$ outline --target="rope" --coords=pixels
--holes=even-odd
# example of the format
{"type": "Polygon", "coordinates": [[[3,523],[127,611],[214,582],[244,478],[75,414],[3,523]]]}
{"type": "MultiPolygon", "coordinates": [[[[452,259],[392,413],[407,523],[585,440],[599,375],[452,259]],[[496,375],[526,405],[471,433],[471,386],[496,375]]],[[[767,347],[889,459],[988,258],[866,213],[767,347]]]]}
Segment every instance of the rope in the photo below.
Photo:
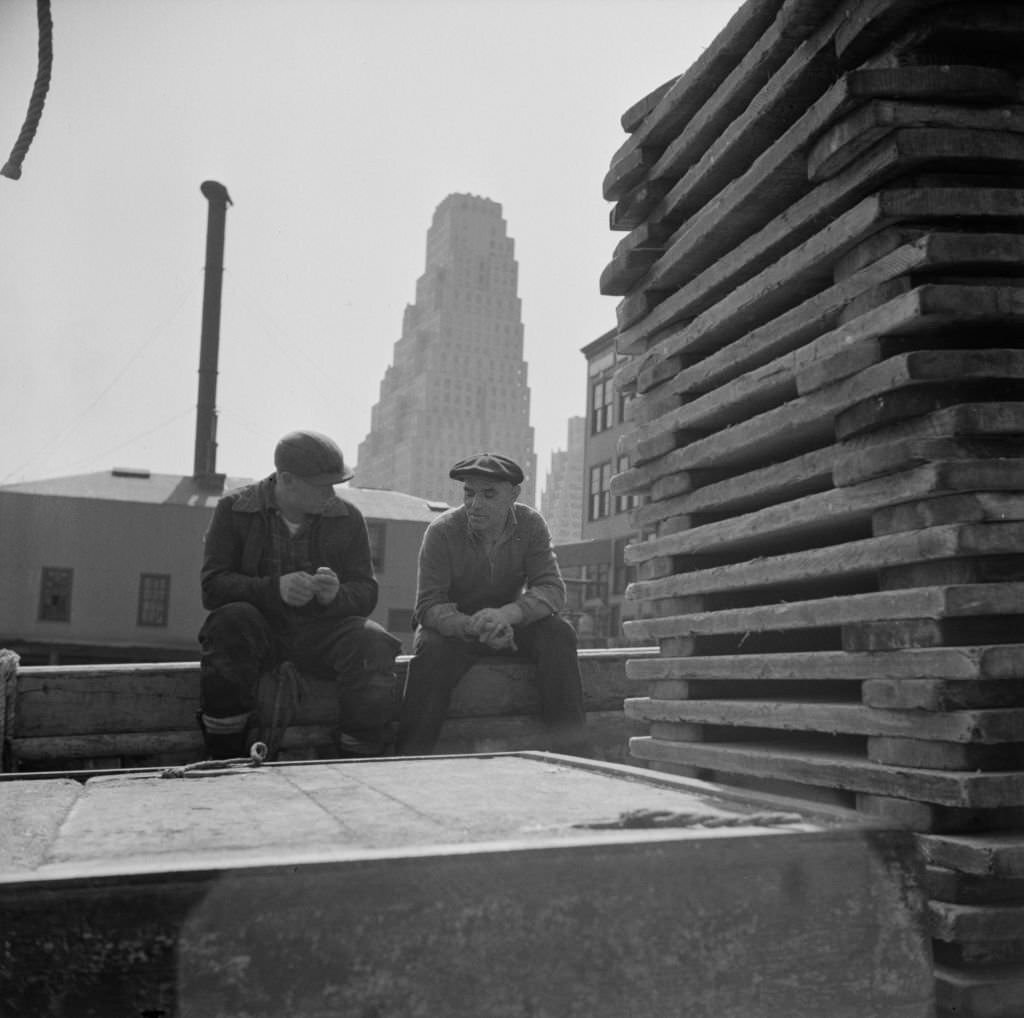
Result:
{"type": "Polygon", "coordinates": [[[707,828],[753,826],[777,826],[802,822],[804,818],[797,814],[767,812],[726,816],[705,813],[685,812],[674,812],[666,810],[639,809],[624,812],[615,820],[575,824],[576,828],[597,829],[637,829],[703,827],[707,828]]]}
{"type": "Polygon", "coordinates": [[[266,734],[269,758],[275,760],[278,754],[285,730],[295,716],[306,689],[305,680],[296,667],[288,660],[280,664],[273,675],[276,685],[269,730],[266,734]]]}
{"type": "Polygon", "coordinates": [[[41,116],[50,83],[52,64],[52,19],[50,9],[50,0],[37,0],[37,15],[39,30],[37,73],[25,120],[20,133],[8,159],[0,171],[2,175],[14,180],[20,179],[22,162],[34,138],[41,116]]]}
{"type": "Polygon", "coordinates": [[[261,766],[267,757],[267,746],[261,742],[254,742],[251,747],[249,757],[232,758],[220,760],[206,760],[178,767],[171,767],[164,769],[161,773],[161,778],[179,778],[217,776],[222,773],[240,769],[249,769],[261,766]]]}

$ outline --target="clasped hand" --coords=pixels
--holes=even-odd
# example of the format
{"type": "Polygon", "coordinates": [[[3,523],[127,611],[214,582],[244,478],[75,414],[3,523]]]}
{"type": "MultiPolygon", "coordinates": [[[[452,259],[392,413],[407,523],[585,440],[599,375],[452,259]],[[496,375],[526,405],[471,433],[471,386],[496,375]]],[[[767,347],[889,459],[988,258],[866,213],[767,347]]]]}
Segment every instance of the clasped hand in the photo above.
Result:
{"type": "Polygon", "coordinates": [[[326,605],[332,602],[336,596],[340,587],[340,582],[336,573],[330,568],[322,566],[313,574],[300,571],[282,575],[279,581],[280,595],[284,603],[292,607],[301,607],[309,603],[315,597],[320,604],[326,605]]]}
{"type": "Polygon", "coordinates": [[[476,639],[495,650],[510,650],[515,651],[516,647],[513,628],[500,609],[486,608],[478,611],[468,618],[466,625],[467,637],[476,639]]]}

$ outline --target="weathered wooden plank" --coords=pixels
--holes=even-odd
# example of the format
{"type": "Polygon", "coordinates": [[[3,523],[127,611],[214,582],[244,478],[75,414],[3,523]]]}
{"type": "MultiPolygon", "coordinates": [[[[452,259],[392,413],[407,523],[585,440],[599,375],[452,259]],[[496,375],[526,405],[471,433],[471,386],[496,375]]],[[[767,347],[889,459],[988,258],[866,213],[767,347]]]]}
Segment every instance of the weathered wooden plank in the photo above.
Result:
{"type": "MultiPolygon", "coordinates": [[[[797,388],[794,355],[791,353],[754,369],[724,384],[719,388],[687,401],[681,406],[665,411],[664,407],[655,403],[656,418],[648,423],[640,423],[620,436],[619,453],[639,462],[650,460],[652,447],[678,430],[706,434],[744,419],[754,413],[761,413],[797,396],[797,388]]],[[[648,397],[638,397],[637,420],[643,422],[653,401],[648,397]]]]}
{"type": "Polygon", "coordinates": [[[1024,907],[1018,905],[1003,907],[956,904],[934,900],[929,903],[930,922],[929,927],[932,936],[945,941],[1006,940],[1013,939],[1024,940],[1024,907]]]}
{"type": "Polygon", "coordinates": [[[946,0],[868,0],[863,0],[855,6],[849,9],[843,23],[837,30],[834,43],[837,54],[846,66],[856,64],[891,40],[906,24],[933,8],[942,5],[946,0]]]}
{"type": "MultiPolygon", "coordinates": [[[[768,587],[779,584],[806,582],[871,574],[882,569],[929,561],[980,555],[1012,555],[1024,546],[1024,523],[1002,523],[954,525],[835,544],[831,546],[775,555],[763,555],[749,561],[694,570],[657,580],[634,581],[627,587],[627,598],[633,600],[687,596],[768,587]]],[[[697,533],[703,528],[662,539],[667,541],[697,533]]],[[[747,543],[744,536],[736,533],[740,548],[747,543]]],[[[699,540],[693,547],[701,548],[699,540]]]]}
{"type": "Polygon", "coordinates": [[[835,416],[835,436],[841,443],[863,433],[890,428],[903,422],[957,405],[1001,400],[1009,403],[1024,401],[1024,383],[1011,378],[1001,380],[987,379],[970,379],[962,381],[946,381],[939,385],[926,382],[899,387],[889,392],[881,393],[856,403],[835,416]]]}
{"type": "MultiPolygon", "coordinates": [[[[652,558],[688,554],[707,554],[711,548],[761,548],[765,541],[776,536],[806,537],[821,534],[822,527],[848,529],[851,525],[865,521],[882,507],[924,497],[934,492],[977,485],[984,479],[985,473],[969,469],[957,472],[945,469],[943,464],[930,463],[903,473],[874,478],[839,489],[832,489],[688,528],[679,532],[627,545],[624,554],[626,562],[634,565],[652,558]]],[[[1020,480],[1024,484],[1024,464],[1020,480]]]]}
{"type": "Polygon", "coordinates": [[[734,679],[861,680],[867,684],[889,682],[899,687],[914,679],[935,680],[964,680],[972,682],[1014,681],[1024,676],[1024,643],[1015,645],[910,649],[896,652],[856,653],[840,651],[676,657],[660,656],[627,660],[626,677],[639,682],[669,679],[690,680],[730,680],[734,679]]]}
{"type": "Polygon", "coordinates": [[[1016,56],[1024,47],[1024,26],[1018,5],[1012,0],[974,0],[974,2],[945,5],[917,15],[898,37],[886,43],[884,48],[868,58],[872,64],[898,66],[903,64],[960,62],[991,63],[1006,67],[1013,66],[1016,56]]]}
{"type": "Polygon", "coordinates": [[[1000,745],[983,745],[912,738],[886,737],[868,737],[866,754],[868,760],[885,765],[956,771],[995,771],[1022,770],[1023,761],[1020,742],[1000,745]]]}
{"type": "MultiPolygon", "coordinates": [[[[1018,455],[1023,469],[1024,463],[1019,441],[1015,436],[967,435],[947,438],[908,438],[886,441],[882,435],[874,447],[838,453],[833,470],[834,483],[839,486],[855,485],[886,474],[907,470],[927,461],[974,460],[982,459],[1007,460],[1018,455]]],[[[1024,357],[1020,363],[1024,368],[1024,357]]]]}
{"type": "Polygon", "coordinates": [[[713,511],[745,512],[755,507],[824,490],[831,488],[831,467],[834,455],[834,448],[819,450],[719,481],[713,481],[667,497],[658,495],[652,488],[651,500],[632,511],[631,520],[637,530],[673,517],[713,511]]]}
{"type": "Polygon", "coordinates": [[[1015,806],[980,809],[946,806],[900,798],[862,793],[856,793],[855,804],[858,812],[904,829],[921,833],[953,835],[1018,827],[1024,817],[1024,811],[1015,806]]]}
{"type": "Polygon", "coordinates": [[[1019,1018],[1020,1002],[1024,997],[1024,965],[959,969],[945,964],[936,964],[935,969],[936,1003],[939,1018],[960,1018],[965,1015],[974,1018],[1019,1018]]]}
{"type": "Polygon", "coordinates": [[[1009,612],[991,617],[959,618],[911,617],[852,621],[842,626],[842,650],[854,652],[873,652],[956,645],[962,643],[1015,643],[1024,628],[1024,612],[1009,612]]]}
{"type": "Polygon", "coordinates": [[[642,146],[635,147],[626,142],[621,149],[621,153],[613,157],[612,166],[605,178],[604,197],[608,200],[616,200],[624,197],[635,187],[647,178],[651,167],[657,157],[657,150],[642,146]]]}
{"type": "MultiPolygon", "coordinates": [[[[53,735],[11,738],[10,745],[12,759],[21,764],[34,765],[57,760],[74,761],[89,759],[140,760],[159,759],[163,762],[185,763],[205,758],[206,753],[200,732],[197,728],[186,730],[53,735]]],[[[505,715],[450,716],[446,721],[436,750],[442,753],[550,749],[550,736],[539,717],[533,714],[505,715]]],[[[620,708],[587,712],[587,737],[605,759],[611,749],[619,759],[624,740],[634,733],[620,708]]],[[[335,744],[338,729],[330,724],[289,725],[284,731],[280,745],[285,754],[298,751],[322,751],[335,744]]]]}
{"type": "MultiPolygon", "coordinates": [[[[845,316],[846,301],[880,283],[895,279],[916,266],[893,251],[889,257],[858,273],[692,364],[681,368],[657,387],[646,384],[654,377],[648,372],[640,372],[637,391],[645,394],[631,401],[633,419],[639,426],[675,408],[661,409],[667,398],[702,394],[791,351],[800,393],[808,392],[899,351],[891,350],[882,355],[883,344],[871,342],[881,336],[906,337],[961,321],[964,325],[1015,322],[1015,314],[991,312],[993,303],[1007,309],[1018,299],[1014,289],[930,284],[914,287],[854,317],[845,316]],[[971,303],[972,294],[978,296],[978,304],[971,303]]],[[[945,255],[947,265],[957,264],[950,248],[938,241],[944,252],[932,249],[916,267],[940,264],[945,255]]],[[[915,243],[899,248],[904,257],[929,246],[929,238],[920,236],[915,243]]],[[[1010,241],[1011,259],[1018,256],[1022,243],[1016,236],[1010,241]]],[[[970,250],[970,240],[963,235],[955,245],[962,251],[970,250]]],[[[987,263],[987,253],[982,250],[974,258],[977,263],[987,263]]]]}
{"type": "Polygon", "coordinates": [[[921,350],[895,356],[826,387],[749,418],[708,437],[695,440],[652,461],[629,469],[613,477],[612,490],[617,494],[649,487],[657,478],[673,472],[710,467],[742,467],[833,442],[834,419],[846,409],[900,389],[936,383],[1024,381],[1024,352],[1012,350],[921,350]]]}
{"type": "MultiPolygon", "coordinates": [[[[808,179],[817,182],[833,176],[891,131],[910,126],[1024,133],[1024,107],[1010,103],[1001,107],[927,104],[874,99],[867,102],[829,127],[810,149],[807,158],[808,179]]],[[[964,95],[957,102],[969,100],[964,95]]]]}
{"type": "MultiPolygon", "coordinates": [[[[798,484],[793,480],[792,491],[798,496],[786,505],[825,508],[845,516],[847,523],[859,519],[861,512],[872,512],[872,525],[878,535],[963,520],[969,522],[1019,519],[1016,510],[993,508],[991,516],[981,509],[974,515],[957,516],[953,509],[933,518],[925,511],[896,519],[904,525],[892,527],[876,522],[887,504],[898,510],[900,504],[921,505],[959,497],[945,492],[974,492],[969,497],[981,499],[990,494],[1005,500],[1017,498],[1010,491],[1024,489],[1024,465],[1017,460],[930,462],[903,473],[893,474],[844,489],[833,489],[800,498],[798,484]],[[881,504],[872,510],[867,507],[877,500],[881,504]],[[825,505],[810,500],[815,497],[825,501],[825,505]]],[[[638,523],[646,524],[671,517],[728,508],[739,518],[749,503],[759,501],[748,491],[748,498],[742,498],[744,484],[770,473],[773,468],[766,468],[665,501],[649,503],[636,512],[638,523]]],[[[626,555],[643,559],[646,544],[627,545],[626,555]]],[[[759,512],[770,512],[770,506],[747,514],[747,522],[753,524],[759,512]]],[[[812,459],[801,456],[795,463],[812,459]]],[[[776,493],[769,487],[768,496],[776,493]]]]}
{"type": "Polygon", "coordinates": [[[712,203],[721,211],[725,230],[731,234],[731,217],[744,216],[747,230],[757,227],[808,190],[805,159],[808,147],[823,129],[854,105],[877,97],[960,102],[966,96],[990,102],[1014,102],[1017,98],[1013,74],[998,68],[960,66],[875,68],[860,67],[835,79],[829,54],[809,53],[822,37],[821,32],[800,48],[775,77],[781,80],[788,71],[802,76],[808,85],[801,106],[806,112],[794,120],[791,98],[770,84],[739,118],[735,119],[668,193],[651,217],[658,220],[679,220],[688,215],[697,220],[712,203]],[[810,104],[810,94],[821,95],[810,104]]]}
{"type": "Polygon", "coordinates": [[[831,489],[682,530],[627,545],[623,553],[627,564],[635,565],[656,557],[702,554],[737,551],[746,548],[759,551],[763,542],[774,535],[803,535],[820,533],[823,527],[830,531],[866,521],[875,509],[900,497],[900,491],[916,491],[918,485],[926,486],[934,478],[924,471],[904,477],[905,487],[875,482],[843,490],[831,489]]]}
{"type": "Polygon", "coordinates": [[[1024,519],[1024,496],[1006,492],[969,492],[913,501],[879,510],[873,515],[872,522],[873,532],[878,535],[941,525],[953,522],[978,522],[1024,519]]]}
{"type": "Polygon", "coordinates": [[[614,256],[600,274],[598,287],[601,294],[611,296],[620,296],[625,294],[644,276],[663,249],[659,247],[647,247],[637,246],[614,256]]]}
{"type": "MultiPolygon", "coordinates": [[[[945,454],[941,445],[927,445],[935,440],[957,439],[989,439],[990,460],[1011,459],[1024,448],[1016,439],[1024,432],[1024,402],[1005,401],[980,403],[967,402],[943,407],[922,415],[898,419],[882,431],[853,435],[838,446],[835,459],[837,479],[859,469],[872,473],[872,457],[881,467],[906,455],[906,450],[923,452],[930,448],[935,455],[926,458],[948,461],[965,457],[963,448],[957,448],[945,454]]],[[[1008,493],[1001,493],[1004,499],[1014,497],[1008,493]]]]}
{"type": "MultiPolygon", "coordinates": [[[[961,326],[965,336],[980,327],[998,325],[1017,327],[1024,321],[1024,286],[925,284],[913,288],[871,309],[806,347],[796,366],[798,392],[805,394],[870,365],[881,361],[905,348],[904,337],[954,325],[961,326]]],[[[991,235],[980,239],[975,260],[978,264],[995,264],[1004,253],[1006,264],[1015,265],[1024,257],[1024,237],[997,238],[991,235]]]]}
{"type": "Polygon", "coordinates": [[[1002,878],[1024,878],[1024,831],[1009,831],[1000,833],[986,833],[954,836],[946,835],[933,835],[919,836],[917,840],[925,859],[931,864],[950,868],[964,873],[1002,878]]]}
{"type": "Polygon", "coordinates": [[[1024,583],[1005,583],[923,588],[850,595],[787,603],[671,616],[655,619],[635,619],[624,622],[624,630],[629,639],[651,641],[676,636],[705,635],[828,627],[875,620],[936,619],[981,616],[1018,615],[1024,605],[1024,583]]]}
{"type": "MultiPolygon", "coordinates": [[[[605,295],[625,295],[644,276],[663,251],[663,245],[651,243],[647,244],[636,243],[617,252],[601,274],[599,281],[599,291],[605,295]]],[[[644,229],[647,224],[642,224],[629,234],[627,239],[633,238],[644,229]]]]}
{"type": "Polygon", "coordinates": [[[189,729],[199,733],[195,717],[199,704],[199,675],[196,663],[184,663],[173,670],[162,667],[157,671],[121,666],[100,667],[74,666],[76,670],[49,667],[39,671],[21,670],[18,681],[17,722],[9,736],[21,738],[45,733],[49,735],[130,732],[150,732],[155,735],[165,729],[189,729]]]}
{"type": "Polygon", "coordinates": [[[652,211],[663,198],[667,189],[667,184],[659,181],[652,182],[644,181],[625,198],[615,205],[609,215],[609,227],[613,230],[623,231],[635,229],[648,220],[652,211]]]}
{"type": "Polygon", "coordinates": [[[637,721],[677,722],[700,725],[731,726],[924,740],[987,746],[1024,740],[1024,708],[953,712],[941,714],[916,711],[886,711],[852,703],[787,702],[763,700],[699,700],[634,697],[626,699],[624,706],[626,717],[637,721]]]}
{"type": "MultiPolygon", "coordinates": [[[[23,669],[19,675],[18,724],[11,727],[6,744],[15,761],[35,762],[48,759],[159,758],[161,763],[173,756],[179,763],[198,758],[203,749],[195,716],[199,701],[199,667],[195,661],[170,665],[47,666],[23,669]]],[[[539,708],[532,668],[527,662],[501,659],[476,665],[454,691],[450,718],[466,720],[466,727],[487,726],[491,717],[520,717],[526,725],[539,708]]],[[[579,654],[584,683],[584,707],[599,726],[602,712],[621,713],[622,699],[636,692],[636,683],[625,679],[624,664],[627,653],[641,657],[658,652],[654,647],[621,650],[582,650],[579,654]]],[[[338,722],[334,683],[307,679],[300,705],[284,735],[285,750],[314,749],[332,744],[338,722]]],[[[403,673],[409,657],[400,658],[397,669],[403,673]]]]}
{"type": "MultiPolygon", "coordinates": [[[[521,715],[477,718],[449,718],[445,723],[437,745],[437,753],[474,753],[543,750],[552,750],[552,737],[538,717],[521,715]]],[[[621,708],[614,710],[587,712],[587,737],[599,759],[622,762],[626,760],[628,739],[639,732],[625,716],[621,708]]]]}
{"type": "Polygon", "coordinates": [[[640,110],[634,105],[625,115],[634,126],[631,135],[616,154],[603,185],[606,196],[617,194],[615,163],[627,157],[631,151],[642,146],[650,148],[663,147],[679,132],[753,47],[775,18],[784,0],[772,0],[766,3],[746,3],[741,6],[710,45],[686,71],[656,91],[657,101],[651,109],[649,97],[641,101],[644,112],[640,121],[636,123],[640,110]]]}
{"type": "Polygon", "coordinates": [[[916,225],[912,223],[898,223],[863,238],[854,246],[837,258],[834,263],[834,274],[837,281],[862,270],[868,265],[904,244],[912,243],[929,233],[946,232],[961,232],[963,224],[940,224],[916,225]]]}
{"type": "Polygon", "coordinates": [[[736,774],[778,779],[810,786],[876,794],[966,808],[991,809],[1018,805],[1024,792],[1024,772],[975,774],[892,767],[874,764],[850,754],[781,748],[777,744],[739,743],[689,743],[637,737],[630,740],[630,754],[640,759],[707,769],[723,774],[736,774]]]}
{"type": "MultiPolygon", "coordinates": [[[[665,347],[668,352],[691,354],[708,348],[719,349],[728,337],[762,325],[776,315],[807,300],[833,283],[833,261],[873,232],[895,219],[892,208],[875,192],[827,220],[820,229],[805,238],[795,238],[788,233],[788,247],[747,279],[738,282],[733,275],[733,284],[714,305],[701,290],[701,285],[709,280],[707,273],[677,290],[672,280],[656,280],[649,286],[669,298],[663,303],[673,309],[673,319],[665,324],[670,326],[681,317],[688,319],[699,313],[696,321],[690,324],[683,338],[687,343],[676,348],[680,341],[665,347]],[[739,321],[741,327],[729,322],[730,316],[739,321]]],[[[839,282],[847,302],[859,293],[913,268],[929,252],[915,251],[911,240],[905,253],[906,264],[886,262],[880,265],[864,267],[865,276],[839,282]]],[[[1017,159],[1024,165],[1024,137],[1020,137],[1016,152],[1017,159]]],[[[616,343],[622,348],[622,330],[630,325],[620,316],[620,335],[616,343]]],[[[934,252],[933,257],[948,257],[942,252],[934,252]]],[[[651,272],[653,278],[657,271],[656,263],[651,272]]]]}
{"type": "Polygon", "coordinates": [[[906,253],[936,244],[949,259],[927,257],[917,267],[951,264],[993,264],[1003,253],[1007,264],[1018,265],[1024,258],[1024,238],[1007,236],[1005,245],[989,237],[956,238],[927,237],[898,251],[764,327],[748,334],[734,355],[730,346],[678,374],[662,387],[633,399],[635,426],[621,437],[620,453],[634,455],[668,431],[711,431],[765,410],[797,394],[805,395],[906,350],[906,337],[955,324],[963,326],[966,335],[971,328],[998,324],[1010,326],[1024,323],[1024,287],[970,286],[928,284],[914,288],[767,362],[762,361],[766,346],[785,349],[791,342],[805,342],[810,323],[821,324],[821,311],[828,302],[836,314],[843,304],[843,295],[850,296],[869,272],[875,280],[891,269],[895,275],[915,267],[906,260],[906,253]],[[757,344],[762,348],[748,360],[742,355],[757,344]],[[683,406],[673,405],[678,396],[689,397],[683,406]]]}
{"type": "MultiPolygon", "coordinates": [[[[1012,439],[1024,433],[1024,402],[1005,401],[1000,402],[966,403],[943,407],[925,415],[905,419],[892,424],[882,432],[853,436],[840,444],[837,450],[837,461],[846,455],[871,454],[890,444],[909,441],[969,437],[986,437],[999,440],[1012,439]]],[[[1011,453],[1017,451],[1011,440],[1006,450],[1011,453]]],[[[1001,493],[1003,498],[1014,497],[1005,493],[1001,493]]],[[[1024,442],[1019,449],[1024,454],[1024,442]]]]}
{"type": "Polygon", "coordinates": [[[830,5],[810,0],[783,4],[776,20],[768,27],[731,73],[665,148],[650,172],[653,178],[677,179],[709,149],[734,120],[743,116],[753,102],[762,109],[756,124],[766,137],[780,133],[799,116],[800,103],[782,101],[781,90],[798,88],[806,99],[821,92],[832,77],[827,54],[808,52],[822,49],[828,30],[808,47],[802,47],[800,58],[790,59],[797,46],[815,32],[831,13],[830,5]],[[787,60],[789,67],[782,86],[778,82],[768,83],[787,60]],[[778,97],[776,101],[766,103],[759,93],[766,86],[765,91],[778,97]]]}
{"type": "Polygon", "coordinates": [[[631,105],[620,117],[620,123],[624,132],[630,134],[639,129],[646,118],[651,115],[663,97],[678,79],[679,75],[675,75],[631,105]]]}
{"type": "Polygon", "coordinates": [[[6,755],[8,732],[13,730],[15,722],[15,714],[16,694],[18,681],[17,670],[20,659],[14,652],[6,649],[0,649],[0,772],[7,766],[6,755]]]}
{"type": "MultiPolygon", "coordinates": [[[[695,245],[691,254],[700,261],[690,264],[666,304],[671,306],[675,320],[695,317],[795,248],[819,233],[841,215],[851,214],[848,241],[856,249],[859,243],[852,229],[856,219],[851,210],[892,178],[910,173],[915,167],[935,165],[974,167],[980,159],[1015,163],[1020,158],[1020,140],[1007,142],[1006,136],[993,132],[960,133],[925,129],[903,129],[892,134],[832,180],[820,185],[753,234],[739,239],[736,246],[708,264],[702,245],[695,245]]],[[[616,342],[638,356],[624,364],[616,374],[616,384],[624,388],[640,378],[642,389],[654,383],[642,381],[650,373],[658,381],[657,367],[674,349],[663,344],[672,337],[653,335],[648,329],[640,339],[654,342],[649,354],[642,353],[645,342],[632,343],[627,329],[616,342]]],[[[835,254],[837,281],[852,273],[840,269],[847,254],[835,254]]],[[[898,208],[878,211],[879,220],[900,220],[898,208]]],[[[905,232],[900,244],[914,241],[920,233],[905,232]]],[[[660,259],[668,266],[671,256],[668,252],[660,259]]],[[[878,257],[900,245],[895,244],[879,253],[878,257]]],[[[862,261],[856,268],[863,269],[867,263],[862,261]]]]}
{"type": "MultiPolygon", "coordinates": [[[[1008,966],[1024,967],[1024,941],[994,941],[948,942],[932,939],[933,956],[935,963],[961,970],[991,971],[1008,966]]],[[[948,1014],[944,1010],[943,1018],[948,1014]]]]}
{"type": "MultiPolygon", "coordinates": [[[[1024,191],[1012,188],[965,188],[932,186],[911,189],[899,188],[879,191],[864,198],[844,215],[846,228],[858,231],[847,237],[845,246],[841,233],[830,233],[837,247],[830,249],[833,258],[856,244],[859,239],[888,225],[903,221],[940,222],[951,217],[979,221],[991,219],[1007,222],[1024,218],[1024,191]]],[[[691,294],[682,290],[662,302],[636,325],[620,328],[616,341],[617,348],[624,353],[643,354],[649,342],[691,312],[691,294]]],[[[669,342],[655,343],[651,353],[666,356],[682,351],[690,337],[686,331],[669,342]]],[[[697,242],[692,249],[700,255],[703,267],[726,252],[726,247],[718,256],[706,251],[697,242]]],[[[757,320],[745,320],[744,329],[758,324],[757,320]]],[[[674,249],[670,247],[663,258],[670,258],[674,249]]],[[[992,139],[1006,139],[992,132],[992,139]]],[[[710,233],[715,225],[709,222],[707,228],[710,233]]],[[[697,266],[690,266],[691,271],[697,271],[697,266]]]]}
{"type": "MultiPolygon", "coordinates": [[[[716,161],[731,141],[745,147],[749,142],[749,134],[732,135],[742,120],[736,121],[714,147],[654,206],[646,206],[651,221],[670,221],[689,216],[672,237],[665,253],[638,288],[654,294],[648,304],[624,302],[618,309],[619,329],[628,330],[657,305],[659,329],[674,320],[664,312],[669,286],[701,271],[803,197],[811,186],[806,179],[804,151],[816,134],[855,103],[908,88],[910,97],[919,80],[934,90],[957,81],[970,90],[969,80],[989,82],[994,99],[1007,101],[1016,98],[1012,75],[985,68],[899,68],[855,71],[837,81],[815,105],[752,163],[742,147],[733,154],[738,160],[733,172],[716,179],[716,161]]],[[[965,131],[959,158],[963,158],[974,143],[985,147],[984,134],[991,134],[990,143],[1005,150],[1013,161],[1020,161],[1018,139],[997,132],[965,131]]],[[[619,348],[625,352],[637,352],[641,348],[622,337],[619,348]]],[[[956,95],[955,87],[946,95],[956,95]]]]}
{"type": "MultiPolygon", "coordinates": [[[[862,684],[862,700],[866,705],[887,709],[942,711],[1014,707],[1024,705],[1024,666],[1018,661],[1011,677],[990,677],[985,675],[965,680],[934,678],[873,678],[862,684]]],[[[917,648],[894,652],[898,654],[923,653],[954,648],[917,648]]],[[[875,652],[870,657],[884,656],[886,652],[875,652]]]]}
{"type": "MultiPolygon", "coordinates": [[[[42,761],[132,757],[171,756],[181,757],[183,762],[202,759],[206,754],[200,730],[197,726],[188,730],[126,732],[15,737],[10,740],[11,754],[14,762],[34,764],[42,761]]],[[[307,730],[288,729],[289,739],[284,749],[307,744],[307,730]]],[[[323,744],[331,742],[331,732],[327,726],[319,726],[317,730],[323,744]]]]}

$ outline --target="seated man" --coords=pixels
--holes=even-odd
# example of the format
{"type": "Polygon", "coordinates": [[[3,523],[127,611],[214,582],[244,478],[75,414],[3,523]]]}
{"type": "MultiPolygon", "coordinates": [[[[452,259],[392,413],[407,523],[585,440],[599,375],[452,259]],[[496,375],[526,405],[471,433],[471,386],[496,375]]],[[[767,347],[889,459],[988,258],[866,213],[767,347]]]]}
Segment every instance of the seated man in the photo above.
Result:
{"type": "Polygon", "coordinates": [[[515,502],[524,475],[519,466],[503,456],[484,453],[459,461],[448,475],[463,484],[463,506],[445,512],[428,525],[420,550],[415,616],[417,627],[398,731],[397,752],[406,755],[428,754],[434,751],[457,682],[479,657],[496,654],[524,656],[536,664],[542,717],[550,730],[550,749],[571,753],[588,753],[575,630],[558,613],[564,605],[565,589],[544,519],[533,508],[515,502]]]}
{"type": "Polygon", "coordinates": [[[228,493],[219,501],[206,536],[201,579],[203,606],[211,611],[198,634],[201,646],[201,723],[209,755],[216,759],[248,755],[248,730],[253,726],[259,676],[287,661],[302,673],[337,681],[341,755],[378,755],[388,751],[397,710],[398,692],[393,666],[401,643],[367,616],[374,610],[378,594],[365,522],[357,507],[335,495],[333,486],[351,478],[339,447],[328,437],[312,431],[295,431],[280,439],[274,453],[275,472],[261,481],[228,493]]]}

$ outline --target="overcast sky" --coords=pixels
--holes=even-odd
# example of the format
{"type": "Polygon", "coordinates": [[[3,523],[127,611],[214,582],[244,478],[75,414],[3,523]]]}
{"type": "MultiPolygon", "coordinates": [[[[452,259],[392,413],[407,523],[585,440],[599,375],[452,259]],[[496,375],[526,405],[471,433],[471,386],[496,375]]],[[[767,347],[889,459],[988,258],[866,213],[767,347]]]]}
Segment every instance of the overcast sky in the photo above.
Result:
{"type": "MultiPolygon", "coordinates": [[[[207,207],[198,185],[208,178],[225,184],[235,205],[228,209],[218,388],[218,470],[236,476],[260,477],[270,470],[273,444],[284,431],[306,426],[332,434],[353,461],[424,263],[426,233],[435,208],[449,192],[473,193],[498,201],[516,247],[541,488],[554,450],[565,447],[567,417],[585,412],[585,363],[579,349],[614,326],[616,298],[600,296],[597,281],[620,235],[610,231],[601,181],[624,135],[619,120],[623,111],[666,80],[686,70],[740,6],[739,0],[53,0],[54,73],[42,120],[19,181],[0,178],[0,336],[4,349],[0,484],[127,466],[183,475],[192,471],[207,207]]],[[[36,0],[0,0],[0,163],[6,159],[22,125],[36,71],[36,0]]]]}

